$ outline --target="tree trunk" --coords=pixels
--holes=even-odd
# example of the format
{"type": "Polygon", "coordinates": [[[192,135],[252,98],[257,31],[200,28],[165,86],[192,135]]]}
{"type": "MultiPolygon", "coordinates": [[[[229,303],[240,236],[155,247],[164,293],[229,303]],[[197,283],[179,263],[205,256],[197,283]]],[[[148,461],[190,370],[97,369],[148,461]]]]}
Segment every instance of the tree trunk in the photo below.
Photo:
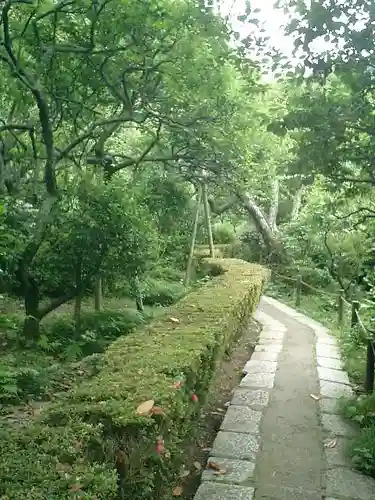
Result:
{"type": "Polygon", "coordinates": [[[75,279],[76,283],[76,289],[77,293],[75,298],[74,315],[74,321],[76,333],[80,330],[81,324],[81,318],[82,304],[83,294],[82,271],[82,266],[80,261],[76,267],[76,275],[75,279]]]}
{"type": "Polygon", "coordinates": [[[83,300],[83,298],[82,294],[78,294],[75,299],[74,310],[74,320],[75,330],[78,332],[80,330],[81,324],[82,298],[83,300]]]}
{"type": "Polygon", "coordinates": [[[25,276],[24,287],[24,300],[26,317],[24,321],[23,328],[23,334],[26,338],[31,339],[37,339],[39,335],[40,313],[39,308],[40,300],[39,287],[37,281],[33,277],[29,276],[25,276]]]}
{"type": "Polygon", "coordinates": [[[193,261],[195,244],[198,224],[200,207],[202,198],[202,189],[200,185],[198,190],[196,207],[194,217],[193,228],[191,238],[190,248],[187,265],[186,273],[184,282],[185,286],[189,285],[191,277],[191,270],[193,261]]]}
{"type": "Polygon", "coordinates": [[[136,304],[137,311],[143,313],[144,311],[144,307],[142,294],[139,281],[138,275],[136,275],[134,279],[134,290],[135,294],[136,304]]]}
{"type": "Polygon", "coordinates": [[[102,281],[101,276],[97,275],[95,280],[94,297],[94,310],[98,312],[102,311],[102,301],[103,297],[102,286],[102,281]]]}
{"type": "Polygon", "coordinates": [[[274,233],[261,209],[252,199],[249,194],[245,194],[240,196],[244,207],[247,211],[251,219],[254,223],[257,229],[261,235],[264,242],[271,257],[273,255],[277,257],[277,259],[282,259],[285,253],[282,243],[274,233]]]}
{"type": "Polygon", "coordinates": [[[277,233],[277,219],[279,207],[279,195],[280,185],[279,180],[276,176],[272,183],[272,193],[270,209],[269,214],[269,220],[268,218],[269,225],[273,233],[277,233]]]}
{"type": "Polygon", "coordinates": [[[210,216],[210,209],[208,201],[207,190],[207,185],[204,183],[202,183],[202,191],[204,210],[206,227],[208,236],[209,249],[210,253],[210,257],[214,258],[214,247],[212,231],[210,216]]]}
{"type": "Polygon", "coordinates": [[[302,199],[304,192],[304,186],[300,186],[296,191],[293,197],[292,210],[291,209],[290,221],[294,221],[298,218],[300,211],[302,203],[302,199]]]}

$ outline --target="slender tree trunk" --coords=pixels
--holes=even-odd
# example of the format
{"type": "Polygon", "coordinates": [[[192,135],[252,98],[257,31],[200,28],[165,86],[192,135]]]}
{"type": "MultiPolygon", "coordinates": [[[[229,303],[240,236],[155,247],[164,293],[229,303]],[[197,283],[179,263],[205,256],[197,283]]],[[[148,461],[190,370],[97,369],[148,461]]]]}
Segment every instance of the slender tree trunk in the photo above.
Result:
{"type": "Polygon", "coordinates": [[[296,191],[293,197],[292,208],[290,219],[292,221],[294,221],[298,218],[300,211],[302,203],[302,199],[304,192],[304,186],[300,186],[296,191]]]}
{"type": "Polygon", "coordinates": [[[279,207],[279,195],[280,185],[279,180],[276,176],[272,183],[272,193],[270,209],[268,222],[271,229],[275,234],[277,230],[277,219],[279,207]]]}
{"type": "Polygon", "coordinates": [[[134,279],[134,288],[136,303],[136,307],[139,312],[143,313],[144,311],[143,297],[142,294],[138,275],[136,275],[134,279]]]}
{"type": "Polygon", "coordinates": [[[76,286],[77,294],[75,298],[74,315],[74,321],[76,333],[80,330],[81,324],[81,319],[82,303],[83,295],[82,272],[82,266],[80,261],[76,267],[76,286]]]}
{"type": "Polygon", "coordinates": [[[6,176],[5,171],[5,164],[3,156],[3,151],[4,150],[0,149],[0,195],[5,193],[6,191],[5,180],[6,176]]]}
{"type": "Polygon", "coordinates": [[[210,257],[214,257],[214,247],[212,230],[210,216],[210,210],[208,200],[207,190],[207,186],[206,183],[202,183],[202,188],[203,204],[204,208],[205,220],[208,237],[209,249],[210,253],[210,257]]]}
{"type": "Polygon", "coordinates": [[[186,273],[184,282],[185,286],[189,285],[191,277],[191,270],[193,261],[195,244],[198,224],[200,208],[202,197],[202,189],[200,185],[198,190],[196,207],[194,217],[193,228],[191,238],[190,248],[187,265],[186,273]]]}
{"type": "Polygon", "coordinates": [[[26,317],[24,321],[23,330],[23,335],[28,339],[37,339],[39,335],[40,329],[40,314],[39,310],[40,300],[39,288],[38,284],[36,280],[30,276],[27,276],[26,281],[24,284],[24,300],[26,317]]]}
{"type": "Polygon", "coordinates": [[[103,294],[102,287],[102,279],[100,275],[97,275],[95,279],[94,298],[94,310],[98,312],[100,312],[102,309],[103,294]]]}

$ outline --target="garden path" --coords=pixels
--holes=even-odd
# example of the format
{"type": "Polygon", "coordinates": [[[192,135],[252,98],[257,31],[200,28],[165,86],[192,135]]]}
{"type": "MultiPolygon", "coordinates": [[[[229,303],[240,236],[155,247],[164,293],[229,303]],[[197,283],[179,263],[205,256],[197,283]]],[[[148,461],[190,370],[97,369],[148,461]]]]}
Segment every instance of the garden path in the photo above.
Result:
{"type": "Polygon", "coordinates": [[[337,414],[337,399],[342,395],[348,395],[352,393],[347,374],[343,369],[336,340],[322,325],[272,298],[263,297],[255,316],[263,327],[257,347],[244,368],[244,377],[236,390],[212,449],[209,460],[214,467],[205,470],[195,500],[369,500],[375,498],[375,480],[352,470],[345,455],[345,446],[355,430],[337,414]]]}

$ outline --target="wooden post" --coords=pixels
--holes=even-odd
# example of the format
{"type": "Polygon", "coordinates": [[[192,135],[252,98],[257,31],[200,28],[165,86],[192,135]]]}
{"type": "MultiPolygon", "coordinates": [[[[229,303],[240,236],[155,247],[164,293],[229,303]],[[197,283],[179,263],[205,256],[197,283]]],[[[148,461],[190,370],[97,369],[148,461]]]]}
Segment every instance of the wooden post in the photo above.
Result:
{"type": "Polygon", "coordinates": [[[358,318],[357,314],[360,305],[358,301],[354,301],[352,302],[351,321],[351,326],[352,328],[356,325],[358,324],[358,318]]]}
{"type": "Polygon", "coordinates": [[[210,216],[210,212],[208,200],[207,190],[207,186],[205,182],[203,182],[202,185],[202,190],[203,202],[205,218],[206,227],[207,231],[209,248],[210,256],[212,259],[214,256],[214,247],[212,230],[210,216]]]}
{"type": "Polygon", "coordinates": [[[375,364],[375,360],[373,346],[373,341],[369,339],[367,341],[367,351],[366,370],[365,385],[365,389],[366,393],[373,393],[374,389],[374,378],[375,364]]]}
{"type": "Polygon", "coordinates": [[[340,289],[338,297],[338,323],[341,327],[343,325],[344,317],[344,290],[342,289],[340,289]]]}
{"type": "Polygon", "coordinates": [[[184,283],[185,287],[189,285],[191,276],[191,269],[193,261],[195,244],[198,224],[200,207],[202,198],[202,190],[201,186],[199,186],[195,211],[194,217],[193,228],[191,238],[190,248],[187,266],[185,278],[184,283]]]}
{"type": "Polygon", "coordinates": [[[295,303],[296,307],[299,307],[301,303],[301,299],[302,283],[302,276],[300,275],[298,275],[296,281],[296,298],[295,303]]]}

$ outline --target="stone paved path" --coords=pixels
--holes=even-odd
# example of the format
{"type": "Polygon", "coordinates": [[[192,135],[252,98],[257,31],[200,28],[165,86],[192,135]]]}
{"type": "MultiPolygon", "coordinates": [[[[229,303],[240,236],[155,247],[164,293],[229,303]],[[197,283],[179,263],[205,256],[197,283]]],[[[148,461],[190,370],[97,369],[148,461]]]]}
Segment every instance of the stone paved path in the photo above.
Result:
{"type": "Polygon", "coordinates": [[[228,472],[218,476],[211,470],[205,470],[195,500],[375,500],[375,480],[352,470],[345,457],[345,446],[355,430],[338,416],[336,408],[337,398],[352,393],[347,374],[343,371],[337,342],[322,325],[273,299],[264,296],[255,317],[263,326],[257,347],[251,358],[244,367],[244,377],[234,395],[212,449],[211,459],[228,472]]]}

